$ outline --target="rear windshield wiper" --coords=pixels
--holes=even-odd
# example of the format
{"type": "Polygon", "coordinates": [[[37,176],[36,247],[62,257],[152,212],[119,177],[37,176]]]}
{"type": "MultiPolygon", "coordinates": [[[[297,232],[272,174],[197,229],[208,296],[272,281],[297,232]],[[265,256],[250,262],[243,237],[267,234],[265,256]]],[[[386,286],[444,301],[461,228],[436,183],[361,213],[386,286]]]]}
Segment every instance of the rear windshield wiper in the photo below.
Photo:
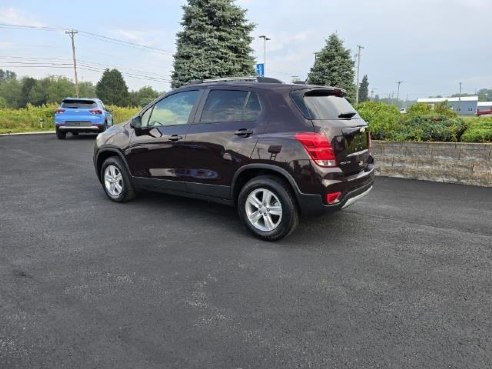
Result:
{"type": "Polygon", "coordinates": [[[356,114],[356,112],[343,112],[338,115],[338,118],[345,118],[349,119],[355,116],[356,114]]]}

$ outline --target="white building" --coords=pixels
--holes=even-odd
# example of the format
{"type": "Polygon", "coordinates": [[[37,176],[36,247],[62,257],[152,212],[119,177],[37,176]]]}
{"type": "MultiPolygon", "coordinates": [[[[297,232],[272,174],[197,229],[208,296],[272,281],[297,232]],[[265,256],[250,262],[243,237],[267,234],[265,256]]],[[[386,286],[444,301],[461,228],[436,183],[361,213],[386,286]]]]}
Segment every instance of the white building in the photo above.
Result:
{"type": "Polygon", "coordinates": [[[424,103],[433,106],[439,103],[447,102],[450,107],[456,112],[460,115],[474,115],[477,113],[478,101],[478,96],[464,96],[462,97],[458,97],[436,98],[420,98],[416,101],[419,103],[424,103]]]}

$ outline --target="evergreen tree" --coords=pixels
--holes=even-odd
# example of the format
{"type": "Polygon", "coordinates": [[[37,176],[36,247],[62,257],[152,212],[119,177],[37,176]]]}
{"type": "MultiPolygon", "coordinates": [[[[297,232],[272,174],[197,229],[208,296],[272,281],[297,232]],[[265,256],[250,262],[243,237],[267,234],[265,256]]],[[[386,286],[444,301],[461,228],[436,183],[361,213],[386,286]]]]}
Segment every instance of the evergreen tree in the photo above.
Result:
{"type": "Polygon", "coordinates": [[[351,56],[350,50],[344,48],[343,43],[335,33],[329,36],[324,48],[316,54],[315,62],[308,76],[308,82],[311,84],[322,85],[326,85],[343,88],[347,91],[347,97],[353,101],[355,95],[354,72],[354,62],[351,56]]]}
{"type": "Polygon", "coordinates": [[[369,84],[367,75],[364,75],[364,76],[361,83],[360,82],[359,91],[359,103],[370,100],[369,99],[369,84]]]}
{"type": "Polygon", "coordinates": [[[103,74],[100,81],[96,84],[96,93],[97,97],[101,99],[106,105],[110,105],[127,106],[129,102],[129,95],[128,88],[125,82],[121,73],[116,69],[111,69],[113,70],[106,69],[103,74]]]}
{"type": "Polygon", "coordinates": [[[250,45],[252,40],[250,33],[254,28],[254,24],[248,22],[245,16],[247,11],[234,4],[234,0],[188,0],[188,4],[183,6],[184,14],[182,20],[183,31],[177,34],[177,51],[174,57],[174,70],[172,74],[172,88],[178,87],[191,80],[221,77],[255,75],[254,62],[250,45]]]}

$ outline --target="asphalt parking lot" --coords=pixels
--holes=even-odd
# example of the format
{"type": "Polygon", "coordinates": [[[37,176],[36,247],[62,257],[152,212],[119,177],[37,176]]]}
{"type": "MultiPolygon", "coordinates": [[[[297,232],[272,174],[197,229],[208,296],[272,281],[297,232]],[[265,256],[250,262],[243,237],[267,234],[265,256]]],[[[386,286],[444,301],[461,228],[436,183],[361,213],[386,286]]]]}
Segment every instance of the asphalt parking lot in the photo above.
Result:
{"type": "Polygon", "coordinates": [[[253,239],[243,227],[232,208],[164,195],[144,194],[131,203],[117,204],[107,200],[92,167],[93,136],[68,137],[64,142],[50,135],[0,137],[0,368],[389,368],[491,368],[492,364],[492,189],[378,177],[373,193],[340,213],[302,222],[295,234],[275,244],[253,239]]]}

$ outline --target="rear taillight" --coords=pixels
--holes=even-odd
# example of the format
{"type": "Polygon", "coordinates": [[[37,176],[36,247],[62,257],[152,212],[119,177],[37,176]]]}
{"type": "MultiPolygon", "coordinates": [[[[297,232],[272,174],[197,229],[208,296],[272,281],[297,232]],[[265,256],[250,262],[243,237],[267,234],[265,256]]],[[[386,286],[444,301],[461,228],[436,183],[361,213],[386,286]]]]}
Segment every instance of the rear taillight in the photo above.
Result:
{"type": "Polygon", "coordinates": [[[340,198],[342,194],[341,192],[334,192],[332,193],[328,193],[326,196],[326,203],[330,205],[340,202],[340,198]]]}
{"type": "Polygon", "coordinates": [[[55,112],[55,114],[61,114],[65,112],[65,109],[57,109],[55,112]]]}
{"type": "Polygon", "coordinates": [[[331,145],[326,136],[318,133],[307,132],[305,133],[297,133],[295,137],[304,147],[312,160],[316,162],[317,165],[324,167],[336,167],[336,159],[334,151],[331,145]]]}
{"type": "Polygon", "coordinates": [[[90,112],[92,114],[99,115],[103,114],[103,111],[99,109],[91,109],[90,112]]]}

